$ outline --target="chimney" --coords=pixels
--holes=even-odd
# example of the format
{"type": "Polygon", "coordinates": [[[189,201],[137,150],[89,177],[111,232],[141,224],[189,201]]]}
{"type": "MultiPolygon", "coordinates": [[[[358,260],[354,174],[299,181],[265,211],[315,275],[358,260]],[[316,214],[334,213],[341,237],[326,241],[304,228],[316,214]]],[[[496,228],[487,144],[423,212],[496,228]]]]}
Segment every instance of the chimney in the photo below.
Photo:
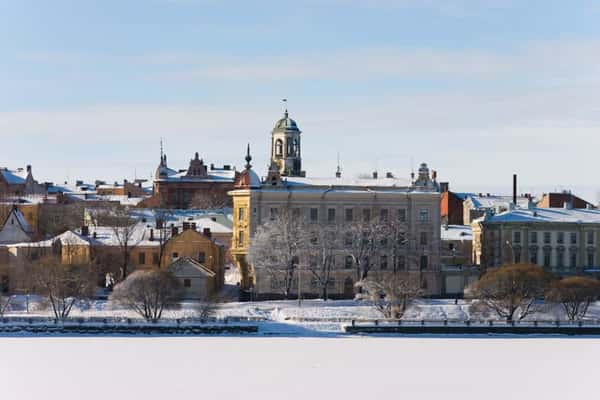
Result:
{"type": "Polygon", "coordinates": [[[393,178],[393,174],[390,172],[386,172],[386,178],[393,178]]]}
{"type": "Polygon", "coordinates": [[[32,169],[31,165],[27,165],[26,168],[26,170],[28,174],[31,173],[32,169]]]}
{"type": "Polygon", "coordinates": [[[183,222],[183,230],[187,230],[190,229],[190,223],[188,222],[183,222]]]}
{"type": "Polygon", "coordinates": [[[211,232],[210,228],[204,228],[203,230],[203,234],[209,238],[211,238],[211,232]]]}
{"type": "Polygon", "coordinates": [[[88,236],[89,234],[89,227],[87,225],[83,225],[81,228],[81,232],[82,236],[88,236]]]}
{"type": "Polygon", "coordinates": [[[449,190],[449,183],[447,182],[441,182],[440,184],[440,188],[442,193],[450,191],[449,190]]]}
{"type": "Polygon", "coordinates": [[[378,179],[378,172],[376,171],[374,171],[372,175],[373,177],[373,179],[378,179]]]}
{"type": "Polygon", "coordinates": [[[178,227],[172,226],[172,236],[174,236],[178,235],[179,231],[178,232],[178,227]]]}
{"type": "Polygon", "coordinates": [[[154,241],[154,229],[150,229],[150,236],[149,240],[152,241],[154,241]]]}
{"type": "Polygon", "coordinates": [[[437,172],[436,170],[432,170],[432,179],[434,182],[437,178],[437,172]]]}
{"type": "Polygon", "coordinates": [[[563,204],[563,208],[566,209],[572,209],[572,205],[571,202],[567,201],[566,200],[563,204]]]}
{"type": "Polygon", "coordinates": [[[517,205],[517,174],[513,174],[513,204],[517,205]]]}
{"type": "Polygon", "coordinates": [[[191,225],[191,229],[195,231],[197,230],[197,226],[196,222],[192,222],[191,225]]]}

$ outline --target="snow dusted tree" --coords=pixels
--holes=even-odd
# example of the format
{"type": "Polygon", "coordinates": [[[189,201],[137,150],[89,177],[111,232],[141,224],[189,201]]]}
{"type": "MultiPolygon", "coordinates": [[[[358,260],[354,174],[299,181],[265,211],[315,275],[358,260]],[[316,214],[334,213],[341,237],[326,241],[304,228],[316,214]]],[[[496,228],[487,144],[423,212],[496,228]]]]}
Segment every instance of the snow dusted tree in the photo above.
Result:
{"type": "Polygon", "coordinates": [[[105,217],[106,223],[110,227],[118,248],[120,257],[119,263],[120,275],[120,281],[127,278],[131,261],[131,255],[133,251],[139,244],[143,240],[144,236],[143,231],[140,235],[140,229],[138,225],[138,221],[130,216],[127,208],[115,207],[105,217]]]}
{"type": "Polygon", "coordinates": [[[306,250],[301,253],[308,258],[308,269],[320,293],[321,299],[328,300],[328,290],[331,283],[331,273],[335,266],[335,258],[339,245],[341,228],[337,225],[314,224],[306,228],[306,235],[308,235],[308,241],[305,241],[306,250]]]}
{"type": "Polygon", "coordinates": [[[156,233],[154,236],[154,240],[158,242],[159,246],[159,257],[158,261],[159,267],[161,264],[164,257],[164,253],[166,244],[172,236],[172,232],[167,222],[173,214],[172,210],[165,208],[158,209],[154,209],[152,212],[156,222],[155,229],[156,233]]]}
{"type": "Polygon", "coordinates": [[[584,318],[588,310],[590,304],[600,299],[600,281],[592,278],[577,276],[565,278],[554,282],[546,296],[546,301],[552,303],[561,304],[569,320],[580,320],[584,318]]]}
{"type": "Polygon", "coordinates": [[[472,312],[479,312],[485,310],[490,310],[494,312],[501,318],[509,322],[513,321],[517,312],[518,321],[533,313],[539,312],[544,305],[537,300],[542,299],[551,282],[552,277],[541,267],[531,264],[511,264],[501,267],[488,269],[484,275],[464,291],[468,297],[474,300],[471,306],[472,312]]]}
{"type": "Polygon", "coordinates": [[[56,319],[62,321],[68,318],[73,306],[77,301],[86,300],[93,296],[96,288],[95,276],[89,264],[71,265],[62,264],[57,257],[48,256],[40,259],[32,263],[23,273],[29,275],[27,282],[32,286],[29,292],[39,294],[45,297],[52,308],[53,313],[56,319]]]}
{"type": "Polygon", "coordinates": [[[357,295],[357,299],[370,303],[376,309],[386,318],[400,319],[413,301],[423,296],[424,293],[422,289],[418,278],[408,272],[399,272],[378,275],[373,274],[355,284],[361,289],[357,295]]]}
{"type": "Polygon", "coordinates": [[[284,207],[266,223],[258,227],[249,247],[248,254],[249,260],[256,271],[257,276],[263,274],[269,277],[273,288],[281,293],[286,300],[290,297],[295,276],[300,264],[300,260],[306,251],[306,241],[305,224],[299,214],[295,215],[293,210],[284,207]]]}
{"type": "Polygon", "coordinates": [[[343,236],[345,252],[351,256],[356,266],[357,280],[362,280],[366,278],[372,266],[374,259],[382,245],[382,240],[385,236],[379,218],[373,218],[365,213],[360,220],[357,220],[343,227],[343,236]]]}
{"type": "Polygon", "coordinates": [[[192,209],[207,210],[216,210],[221,209],[225,207],[231,206],[231,199],[225,194],[221,191],[214,188],[211,189],[200,191],[193,196],[191,200],[188,208],[192,209]]]}
{"type": "Polygon", "coordinates": [[[123,281],[117,284],[114,289],[109,298],[111,303],[120,305],[137,313],[149,322],[155,322],[161,319],[163,312],[166,308],[173,308],[179,305],[180,293],[181,288],[179,282],[170,271],[162,269],[155,269],[151,270],[139,270],[132,273],[123,281]]]}

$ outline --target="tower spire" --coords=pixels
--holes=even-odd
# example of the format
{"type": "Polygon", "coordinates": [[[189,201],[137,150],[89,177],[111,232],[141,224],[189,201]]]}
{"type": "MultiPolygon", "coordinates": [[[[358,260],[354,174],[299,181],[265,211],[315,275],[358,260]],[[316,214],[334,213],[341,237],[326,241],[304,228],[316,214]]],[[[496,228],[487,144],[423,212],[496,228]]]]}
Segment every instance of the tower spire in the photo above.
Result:
{"type": "Polygon", "coordinates": [[[160,164],[163,165],[164,165],[164,158],[163,141],[161,136],[160,141],[160,164]]]}
{"type": "Polygon", "coordinates": [[[245,158],[246,162],[245,169],[246,167],[246,171],[247,170],[251,169],[252,165],[250,163],[252,159],[251,155],[250,154],[250,145],[248,142],[247,149],[247,153],[245,158]]]}
{"type": "Polygon", "coordinates": [[[341,177],[341,171],[340,158],[340,154],[338,151],[337,156],[337,166],[335,175],[337,179],[341,177]]]}
{"type": "Polygon", "coordinates": [[[285,99],[282,99],[282,101],[284,105],[284,117],[287,118],[288,118],[288,117],[287,100],[288,102],[287,98],[283,98],[285,99]]]}

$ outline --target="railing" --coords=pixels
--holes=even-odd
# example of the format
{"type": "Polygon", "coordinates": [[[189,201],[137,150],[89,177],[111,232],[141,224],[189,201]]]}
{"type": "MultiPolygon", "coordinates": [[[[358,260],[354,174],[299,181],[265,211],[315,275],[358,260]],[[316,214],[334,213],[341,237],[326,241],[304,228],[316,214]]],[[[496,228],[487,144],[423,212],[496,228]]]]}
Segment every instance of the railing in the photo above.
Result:
{"type": "Polygon", "coordinates": [[[441,327],[445,326],[464,327],[491,327],[495,326],[500,327],[595,327],[600,328],[600,319],[588,319],[575,321],[565,320],[552,320],[548,319],[542,320],[515,320],[511,321],[492,319],[469,319],[465,320],[457,319],[433,320],[382,319],[349,319],[351,326],[359,326],[363,325],[368,326],[418,326],[441,327]]]}

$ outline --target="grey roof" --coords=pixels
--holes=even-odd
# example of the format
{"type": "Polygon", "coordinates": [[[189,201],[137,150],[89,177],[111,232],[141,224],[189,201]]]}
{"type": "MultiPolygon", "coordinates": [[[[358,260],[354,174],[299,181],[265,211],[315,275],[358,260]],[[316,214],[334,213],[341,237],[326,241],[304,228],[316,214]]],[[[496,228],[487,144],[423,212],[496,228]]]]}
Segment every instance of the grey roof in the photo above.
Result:
{"type": "Polygon", "coordinates": [[[508,222],[547,223],[569,223],[592,224],[600,224],[600,210],[553,208],[524,208],[505,212],[491,216],[484,221],[487,222],[499,222],[503,223],[508,222]]]}

